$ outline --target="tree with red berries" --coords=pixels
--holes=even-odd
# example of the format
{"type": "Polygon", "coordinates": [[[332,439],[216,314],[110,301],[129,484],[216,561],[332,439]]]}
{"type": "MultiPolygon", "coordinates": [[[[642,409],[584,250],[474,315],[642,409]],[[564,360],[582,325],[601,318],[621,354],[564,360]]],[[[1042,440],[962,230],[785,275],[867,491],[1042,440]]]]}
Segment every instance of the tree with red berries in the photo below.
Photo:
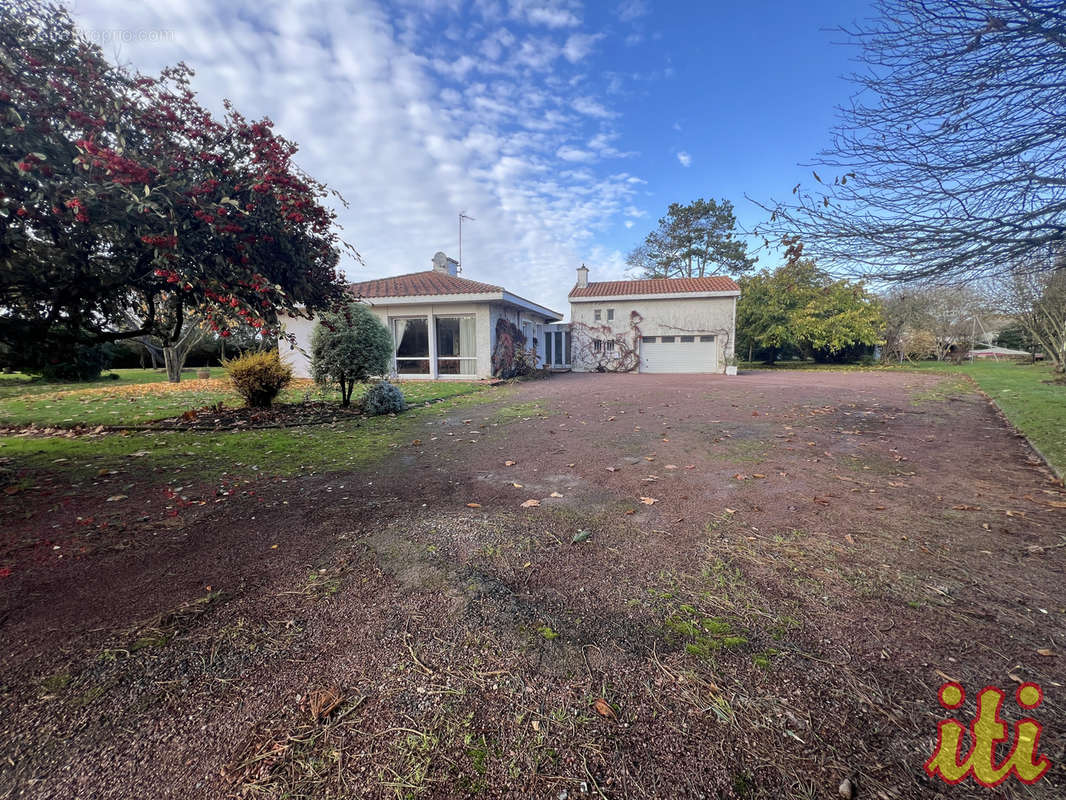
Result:
{"type": "Polygon", "coordinates": [[[344,285],[337,269],[341,247],[351,249],[337,235],[334,212],[324,204],[330,191],[292,163],[297,146],[274,132],[270,120],[248,121],[228,103],[221,121],[198,104],[190,88],[191,70],[183,64],[166,70],[156,79],[108,63],[99,48],[80,35],[64,9],[35,0],[17,0],[0,6],[0,259],[0,342],[42,357],[66,347],[154,335],[169,349],[181,341],[186,320],[194,314],[224,338],[236,324],[247,324],[267,335],[278,335],[281,318],[328,308],[343,296],[344,285]]]}

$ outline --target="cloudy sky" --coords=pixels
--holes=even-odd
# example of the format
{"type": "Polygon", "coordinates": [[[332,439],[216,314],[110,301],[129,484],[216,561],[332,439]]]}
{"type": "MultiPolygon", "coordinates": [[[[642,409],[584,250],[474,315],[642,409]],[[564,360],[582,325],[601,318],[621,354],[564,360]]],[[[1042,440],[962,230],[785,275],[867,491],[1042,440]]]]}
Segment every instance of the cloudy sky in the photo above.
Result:
{"type": "MultiPolygon", "coordinates": [[[[464,276],[494,283],[566,313],[566,296],[581,261],[590,266],[593,280],[624,277],[624,254],[642,239],[671,201],[687,202],[699,196],[731,199],[743,224],[757,225],[762,213],[743,197],[782,197],[810,173],[797,165],[826,145],[836,105],[848,102],[849,50],[831,44],[839,37],[826,30],[869,14],[861,0],[824,0],[733,3],[629,0],[584,4],[575,0],[332,0],[154,0],[72,0],[74,18],[108,55],[148,74],[182,59],[195,69],[202,103],[218,111],[227,97],[248,117],[270,116],[281,132],[301,145],[300,166],[342,193],[351,207],[341,211],[345,238],[359,250],[366,263],[347,262],[344,270],[355,280],[427,269],[437,249],[458,257],[458,212],[475,218],[463,226],[464,276]]],[[[771,253],[760,264],[775,265],[771,253]]]]}

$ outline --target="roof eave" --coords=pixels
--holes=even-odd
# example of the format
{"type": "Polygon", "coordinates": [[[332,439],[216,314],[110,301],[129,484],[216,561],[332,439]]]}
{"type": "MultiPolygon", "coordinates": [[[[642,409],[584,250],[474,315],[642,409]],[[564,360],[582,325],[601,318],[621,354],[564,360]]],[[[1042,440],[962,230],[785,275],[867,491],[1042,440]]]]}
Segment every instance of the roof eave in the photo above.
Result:
{"type": "Polygon", "coordinates": [[[570,295],[568,299],[571,303],[582,302],[603,302],[633,300],[678,299],[693,299],[739,297],[741,293],[739,289],[731,290],[700,292],[639,293],[615,295],[570,295]]]}
{"type": "Polygon", "coordinates": [[[360,301],[372,306],[387,305],[434,305],[487,302],[497,302],[506,303],[560,321],[564,315],[506,291],[493,292],[460,294],[414,295],[396,295],[376,297],[360,297],[360,301]]]}

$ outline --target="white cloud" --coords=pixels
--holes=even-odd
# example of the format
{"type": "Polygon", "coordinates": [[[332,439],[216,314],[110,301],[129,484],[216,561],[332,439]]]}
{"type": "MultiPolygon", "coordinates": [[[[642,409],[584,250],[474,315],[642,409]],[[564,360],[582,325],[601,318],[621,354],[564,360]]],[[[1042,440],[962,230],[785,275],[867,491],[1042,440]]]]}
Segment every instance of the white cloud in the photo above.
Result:
{"type": "Polygon", "coordinates": [[[677,158],[681,165],[685,167],[689,167],[693,161],[692,156],[688,152],[684,151],[679,151],[677,154],[677,158]]]}
{"type": "Polygon", "coordinates": [[[577,63],[586,57],[591,51],[596,42],[603,37],[603,34],[572,34],[568,38],[562,52],[566,59],[572,63],[577,63]]]}
{"type": "Polygon", "coordinates": [[[643,0],[625,0],[617,7],[617,15],[620,21],[625,22],[631,22],[647,14],[649,10],[647,3],[643,0]]]}
{"type": "Polygon", "coordinates": [[[527,10],[526,17],[531,24],[542,24],[550,28],[574,27],[580,24],[580,20],[573,13],[563,9],[543,8],[536,8],[527,10]]]}
{"type": "Polygon", "coordinates": [[[299,0],[292,2],[219,4],[211,0],[131,5],[123,0],[78,0],[73,13],[81,26],[98,30],[166,30],[167,38],[124,43],[117,57],[149,74],[182,59],[198,70],[193,85],[202,102],[218,114],[225,96],[247,117],[271,116],[281,133],[299,143],[298,165],[340,192],[351,207],[336,207],[343,234],[364,256],[365,266],[349,259],[341,265],[353,280],[426,269],[435,250],[457,254],[457,212],[464,209],[477,220],[463,227],[465,275],[497,284],[564,312],[574,266],[584,260],[606,274],[624,274],[624,257],[595,247],[595,238],[629,209],[644,180],[627,172],[603,175],[602,159],[620,157],[618,132],[604,129],[615,112],[573,66],[588,55],[601,35],[576,32],[565,12],[579,20],[579,6],[566,2],[501,3],[496,0],[477,0],[474,23],[455,17],[455,0],[398,0],[399,8],[367,0],[355,6],[299,0]],[[469,32],[462,48],[444,34],[458,24],[469,32]],[[536,34],[520,30],[536,19],[536,34]]]}
{"type": "Polygon", "coordinates": [[[623,225],[628,229],[629,229],[633,228],[635,224],[634,221],[630,220],[626,220],[623,225]]]}
{"type": "Polygon", "coordinates": [[[595,157],[594,153],[568,145],[564,145],[555,152],[557,156],[565,161],[572,162],[583,162],[592,161],[595,157]]]}
{"type": "Polygon", "coordinates": [[[611,118],[617,116],[616,112],[612,111],[598,101],[590,97],[577,97],[572,100],[571,106],[574,110],[586,115],[599,118],[611,118]]]}

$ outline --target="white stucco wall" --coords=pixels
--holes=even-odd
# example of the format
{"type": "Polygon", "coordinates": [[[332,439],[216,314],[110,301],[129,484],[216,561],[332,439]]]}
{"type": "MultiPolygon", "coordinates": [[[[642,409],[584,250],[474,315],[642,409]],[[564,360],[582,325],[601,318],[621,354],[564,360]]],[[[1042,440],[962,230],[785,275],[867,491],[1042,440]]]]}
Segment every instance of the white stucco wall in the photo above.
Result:
{"type": "Polygon", "coordinates": [[[302,378],[311,378],[310,351],[311,334],[317,321],[303,318],[291,319],[283,318],[283,331],[295,334],[296,340],[295,350],[289,342],[282,339],[279,343],[279,353],[282,360],[292,366],[295,377],[302,378]]]}
{"type": "Polygon", "coordinates": [[[620,337],[629,344],[634,340],[630,314],[635,311],[643,318],[638,324],[637,348],[641,345],[638,336],[700,335],[715,334],[718,347],[717,370],[724,373],[726,356],[732,355],[735,341],[735,297],[687,298],[672,298],[668,296],[660,299],[629,299],[571,303],[572,334],[574,338],[573,354],[575,371],[586,371],[592,367],[587,363],[578,363],[582,353],[578,341],[580,336],[597,338],[620,337]],[[614,309],[614,320],[607,321],[607,309],[614,309]],[[601,321],[595,321],[593,312],[597,309],[601,311],[601,321]]]}
{"type": "Polygon", "coordinates": [[[503,318],[515,325],[521,330],[527,330],[526,323],[531,336],[536,339],[536,349],[538,360],[538,366],[542,365],[545,352],[545,328],[548,321],[546,317],[505,304],[493,304],[491,310],[491,320],[490,318],[492,344],[495,348],[495,335],[497,320],[503,318]]]}

